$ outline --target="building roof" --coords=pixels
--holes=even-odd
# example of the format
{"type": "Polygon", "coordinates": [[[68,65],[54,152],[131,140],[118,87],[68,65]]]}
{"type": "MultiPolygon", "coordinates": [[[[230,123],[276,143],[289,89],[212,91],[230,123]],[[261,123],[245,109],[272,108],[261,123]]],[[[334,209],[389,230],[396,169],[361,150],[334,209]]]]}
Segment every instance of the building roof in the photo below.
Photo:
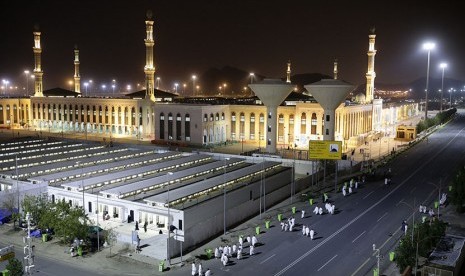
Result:
{"type": "MultiPolygon", "coordinates": [[[[177,95],[169,92],[156,89],[154,89],[154,94],[155,98],[175,98],[179,96],[177,95]]],[[[145,98],[146,93],[146,89],[138,91],[137,91],[124,95],[131,98],[145,98]]]]}
{"type": "Polygon", "coordinates": [[[465,237],[447,234],[441,239],[437,246],[431,254],[428,259],[428,263],[430,264],[447,267],[456,267],[458,263],[461,253],[465,243],[465,237]]]}
{"type": "Polygon", "coordinates": [[[80,93],[79,93],[65,89],[59,87],[55,87],[57,88],[54,88],[46,90],[43,91],[43,95],[49,97],[76,97],[82,94],[80,93]]]}

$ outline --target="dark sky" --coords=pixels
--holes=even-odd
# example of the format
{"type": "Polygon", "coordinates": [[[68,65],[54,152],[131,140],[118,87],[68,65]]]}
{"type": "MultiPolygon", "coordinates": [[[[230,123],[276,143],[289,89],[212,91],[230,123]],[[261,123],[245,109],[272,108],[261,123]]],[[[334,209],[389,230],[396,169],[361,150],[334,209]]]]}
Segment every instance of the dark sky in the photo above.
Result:
{"type": "Polygon", "coordinates": [[[354,84],[364,83],[367,64],[368,32],[371,25],[376,27],[376,82],[393,84],[409,82],[426,75],[427,55],[421,44],[431,38],[437,44],[431,55],[431,77],[441,78],[441,72],[437,65],[442,61],[447,61],[446,77],[463,80],[465,71],[465,17],[459,5],[460,1],[335,1],[284,1],[232,0],[162,1],[134,0],[130,1],[88,0],[71,1],[65,0],[2,0],[0,4],[0,21],[2,28],[0,43],[0,79],[6,79],[24,86],[25,78],[23,71],[34,67],[32,30],[35,22],[39,23],[42,35],[44,82],[45,88],[68,87],[67,81],[74,75],[73,48],[76,43],[80,49],[81,71],[82,81],[92,79],[97,83],[109,83],[114,77],[121,86],[138,82],[143,83],[145,56],[145,15],[148,8],[154,12],[154,22],[156,76],[161,77],[161,88],[168,89],[176,82],[189,82],[192,74],[200,75],[211,67],[220,68],[227,65],[273,78],[285,77],[286,63],[290,59],[292,63],[292,74],[307,73],[320,73],[332,75],[333,59],[337,58],[339,62],[339,78],[354,84]]]}

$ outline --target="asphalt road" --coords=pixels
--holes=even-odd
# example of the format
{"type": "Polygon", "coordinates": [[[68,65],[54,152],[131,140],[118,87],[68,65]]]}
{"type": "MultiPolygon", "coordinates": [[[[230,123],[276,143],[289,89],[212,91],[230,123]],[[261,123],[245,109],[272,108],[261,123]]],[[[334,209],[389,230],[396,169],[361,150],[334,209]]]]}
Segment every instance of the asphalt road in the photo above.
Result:
{"type": "MultiPolygon", "coordinates": [[[[380,170],[392,169],[393,176],[391,184],[385,186],[384,181],[368,182],[346,198],[339,194],[330,194],[330,199],[336,206],[336,214],[314,215],[310,206],[306,207],[307,216],[302,220],[299,213],[296,217],[296,227],[293,232],[282,232],[278,224],[268,230],[266,234],[260,236],[258,241],[264,244],[255,248],[255,255],[239,260],[234,259],[230,265],[223,267],[219,260],[203,261],[204,270],[209,267],[215,275],[293,275],[373,275],[372,271],[377,262],[376,254],[373,250],[373,244],[380,249],[381,260],[380,265],[382,272],[390,263],[388,253],[394,250],[397,242],[402,235],[401,224],[405,218],[411,227],[414,212],[416,221],[420,219],[418,208],[420,203],[431,208],[438,197],[438,186],[444,191],[459,165],[465,163],[465,110],[459,110],[459,114],[455,119],[432,134],[426,139],[400,155],[380,170]],[[316,231],[315,240],[302,236],[301,224],[309,226],[316,231]]],[[[183,268],[168,272],[169,275],[190,275],[190,263],[183,268]]],[[[243,252],[248,252],[247,244],[243,252]]]]}
{"type": "MultiPolygon", "coordinates": [[[[104,274],[100,274],[95,271],[91,271],[85,268],[76,265],[72,265],[68,263],[64,263],[63,261],[42,256],[40,254],[35,257],[35,266],[32,274],[37,275],[59,276],[64,275],[82,276],[91,275],[106,275],[104,274]],[[72,274],[69,273],[72,271],[72,274]]],[[[23,252],[23,248],[15,246],[15,258],[22,261],[24,256],[23,252]]],[[[7,261],[0,263],[0,271],[4,269],[9,261],[7,261]]],[[[8,246],[3,243],[0,243],[1,248],[8,246]]]]}

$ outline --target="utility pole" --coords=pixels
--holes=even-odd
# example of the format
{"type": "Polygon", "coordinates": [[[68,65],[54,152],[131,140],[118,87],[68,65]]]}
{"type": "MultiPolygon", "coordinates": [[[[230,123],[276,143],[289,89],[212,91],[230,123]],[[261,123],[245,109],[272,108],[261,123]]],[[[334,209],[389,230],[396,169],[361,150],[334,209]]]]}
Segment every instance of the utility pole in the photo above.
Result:
{"type": "Polygon", "coordinates": [[[35,267],[34,262],[34,256],[33,249],[31,245],[31,240],[30,231],[31,233],[30,223],[31,217],[29,212],[28,211],[26,215],[27,225],[27,230],[28,234],[24,241],[27,245],[24,248],[24,253],[26,256],[25,255],[24,259],[26,263],[25,267],[25,271],[28,275],[32,275],[32,268],[34,268],[35,267]]]}
{"type": "Polygon", "coordinates": [[[376,276],[380,275],[379,274],[380,258],[380,249],[375,247],[377,246],[374,243],[373,245],[373,251],[375,251],[377,260],[377,264],[376,273],[373,274],[376,276]]]}

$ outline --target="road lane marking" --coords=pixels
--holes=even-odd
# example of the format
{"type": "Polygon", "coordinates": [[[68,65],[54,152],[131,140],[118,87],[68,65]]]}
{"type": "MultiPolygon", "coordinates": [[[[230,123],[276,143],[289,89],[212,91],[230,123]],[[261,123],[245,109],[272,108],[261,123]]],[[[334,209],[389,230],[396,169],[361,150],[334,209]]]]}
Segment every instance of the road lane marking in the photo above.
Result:
{"type": "MultiPolygon", "coordinates": [[[[396,236],[399,231],[400,231],[402,227],[399,227],[379,248],[381,250],[389,241],[391,239],[395,236],[396,236]]],[[[353,276],[357,274],[367,263],[370,259],[369,257],[365,262],[361,264],[351,276],[353,276]]],[[[428,196],[426,200],[427,201],[432,196],[435,191],[432,191],[428,196]]],[[[408,222],[410,219],[414,214],[412,213],[407,219],[408,222]]],[[[373,252],[372,257],[376,256],[376,252],[373,252]]]]}
{"type": "Polygon", "coordinates": [[[370,258],[366,259],[368,260],[364,260],[366,261],[361,264],[363,265],[360,265],[358,269],[352,274],[351,275],[351,276],[355,276],[365,265],[369,262],[370,258]]]}
{"type": "Polygon", "coordinates": [[[389,213],[385,212],[387,213],[383,214],[384,215],[380,217],[377,221],[378,222],[385,216],[389,213]]]}
{"type": "Polygon", "coordinates": [[[373,191],[367,194],[367,195],[362,198],[365,199],[375,191],[373,191]]]}
{"type": "Polygon", "coordinates": [[[377,202],[367,209],[361,213],[356,217],[345,225],[329,236],[322,241],[311,249],[306,252],[281,270],[277,272],[274,276],[279,276],[281,275],[301,261],[320,247],[332,239],[341,232],[358,220],[367,213],[373,209],[382,202],[395,192],[401,187],[422,169],[439,155],[445,148],[451,144],[454,139],[463,131],[463,129],[456,134],[454,138],[449,141],[446,145],[444,145],[442,149],[435,154],[429,159],[420,166],[407,177],[397,186],[395,187],[387,194],[377,202]]]}
{"type": "Polygon", "coordinates": [[[322,269],[330,262],[335,258],[337,257],[337,254],[334,256],[329,260],[322,266],[316,271],[320,271],[322,269]]]}
{"type": "Polygon", "coordinates": [[[360,235],[355,238],[352,242],[353,243],[365,233],[367,231],[363,231],[360,235]]]}
{"type": "Polygon", "coordinates": [[[276,255],[277,254],[274,254],[272,255],[263,261],[259,263],[261,264],[265,263],[267,261],[276,255]]]}
{"type": "Polygon", "coordinates": [[[397,206],[401,204],[403,202],[404,198],[403,198],[395,205],[397,206]]]}

